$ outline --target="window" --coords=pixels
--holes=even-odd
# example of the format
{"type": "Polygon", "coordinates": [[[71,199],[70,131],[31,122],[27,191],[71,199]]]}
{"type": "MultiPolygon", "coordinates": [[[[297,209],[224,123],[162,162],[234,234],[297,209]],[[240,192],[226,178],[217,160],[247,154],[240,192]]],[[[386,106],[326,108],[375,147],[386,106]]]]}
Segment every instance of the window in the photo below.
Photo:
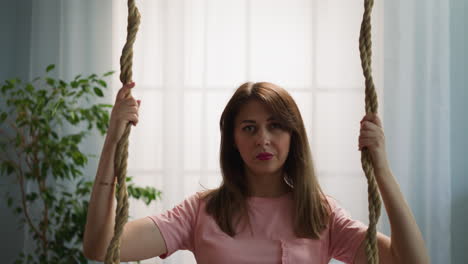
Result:
{"type": "MultiPolygon", "coordinates": [[[[142,17],[141,24],[134,50],[134,80],[138,84],[132,95],[142,100],[139,126],[132,129],[129,151],[129,175],[136,176],[135,181],[143,185],[152,185],[164,192],[164,200],[150,208],[132,201],[129,214],[135,219],[171,208],[185,197],[204,187],[216,187],[221,179],[219,165],[219,120],[222,110],[235,89],[245,81],[269,81],[286,88],[293,96],[300,108],[307,130],[317,172],[323,189],[338,200],[355,218],[367,223],[367,193],[366,180],[361,168],[358,147],[359,122],[364,114],[364,81],[360,64],[358,42],[363,9],[363,1],[315,0],[176,0],[164,1],[137,1],[142,17]]],[[[382,102],[382,19],[380,3],[376,1],[373,14],[373,71],[381,106],[382,102]]],[[[114,2],[114,69],[119,69],[118,58],[126,38],[126,1],[114,2]]],[[[195,263],[191,252],[177,252],[164,263],[195,263]]],[[[141,263],[154,263],[155,259],[141,263]]],[[[156,263],[163,263],[159,258],[156,263]]]]}

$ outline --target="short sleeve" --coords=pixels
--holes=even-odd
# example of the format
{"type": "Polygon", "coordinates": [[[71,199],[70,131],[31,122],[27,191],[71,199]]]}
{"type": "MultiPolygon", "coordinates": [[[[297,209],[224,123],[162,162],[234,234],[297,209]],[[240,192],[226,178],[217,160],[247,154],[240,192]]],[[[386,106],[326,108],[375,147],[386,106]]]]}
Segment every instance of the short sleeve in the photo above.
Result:
{"type": "Polygon", "coordinates": [[[169,256],[178,250],[188,250],[193,251],[194,246],[193,243],[194,239],[193,238],[194,230],[200,204],[200,197],[198,193],[189,197],[173,208],[163,213],[155,215],[148,216],[158,227],[166,244],[167,249],[167,253],[160,256],[163,259],[169,256]]]}
{"type": "Polygon", "coordinates": [[[358,249],[365,237],[367,229],[366,225],[359,221],[352,219],[346,210],[339,206],[337,202],[329,198],[329,202],[331,206],[332,212],[330,216],[330,241],[329,252],[331,257],[346,263],[353,263],[356,254],[358,249]]]}

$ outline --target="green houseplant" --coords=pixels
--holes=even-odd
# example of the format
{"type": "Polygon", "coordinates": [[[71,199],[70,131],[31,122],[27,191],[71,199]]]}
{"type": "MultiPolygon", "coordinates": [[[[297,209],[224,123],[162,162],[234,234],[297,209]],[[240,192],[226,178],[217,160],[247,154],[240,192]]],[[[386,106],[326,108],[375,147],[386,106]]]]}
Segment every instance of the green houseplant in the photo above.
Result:
{"type": "MultiPolygon", "coordinates": [[[[95,74],[85,77],[79,75],[69,82],[49,77],[55,66],[49,64],[44,77],[37,77],[31,82],[24,82],[17,78],[0,82],[0,97],[6,104],[6,109],[0,109],[0,177],[8,177],[19,188],[20,198],[15,200],[10,193],[5,194],[5,200],[8,206],[19,218],[19,225],[25,225],[35,244],[34,253],[21,254],[14,263],[89,263],[82,253],[82,241],[86,219],[88,203],[93,183],[83,177],[81,170],[88,162],[88,158],[97,156],[83,154],[78,147],[84,138],[95,126],[102,136],[106,133],[109,121],[109,104],[95,104],[85,108],[80,106],[80,99],[90,102],[90,98],[104,97],[103,89],[107,88],[107,84],[103,79],[114,73],[109,72],[100,77],[95,74]],[[87,124],[87,130],[62,136],[60,128],[67,124],[75,127],[83,123],[87,124]],[[27,184],[34,187],[32,191],[26,188],[27,184]],[[31,213],[34,208],[38,217],[31,213]]],[[[161,197],[161,192],[151,187],[138,187],[132,181],[132,177],[127,177],[129,197],[144,201],[148,205],[161,197]]]]}

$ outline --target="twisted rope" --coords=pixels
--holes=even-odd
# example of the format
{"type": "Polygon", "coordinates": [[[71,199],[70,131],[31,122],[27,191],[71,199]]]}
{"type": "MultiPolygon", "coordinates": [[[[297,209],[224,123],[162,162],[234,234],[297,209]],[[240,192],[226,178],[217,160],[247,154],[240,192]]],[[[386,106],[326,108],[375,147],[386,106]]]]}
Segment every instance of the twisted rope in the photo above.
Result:
{"type": "MultiPolygon", "coordinates": [[[[117,178],[117,204],[114,231],[114,235],[107,249],[105,260],[105,264],[120,264],[120,240],[124,226],[128,219],[128,198],[126,182],[128,151],[128,140],[131,128],[131,123],[129,122],[126,126],[125,130],[120,140],[118,141],[114,161],[114,168],[117,178]]],[[[127,37],[120,59],[120,68],[121,72],[120,77],[121,84],[126,84],[132,81],[132,73],[133,47],[140,22],[140,14],[135,4],[135,0],[128,0],[128,14],[127,37]]],[[[124,97],[127,98],[131,96],[131,91],[124,97]]]]}
{"type": "MultiPolygon", "coordinates": [[[[367,263],[374,264],[379,264],[378,252],[378,248],[376,236],[377,232],[376,227],[380,214],[381,202],[377,184],[375,177],[370,154],[367,148],[364,148],[361,153],[361,159],[362,167],[365,173],[368,183],[369,225],[366,236],[366,247],[367,263]]],[[[365,80],[365,108],[366,114],[369,113],[377,114],[378,102],[374,84],[372,76],[371,61],[372,52],[371,47],[372,43],[371,38],[371,13],[374,1],[372,0],[364,0],[364,12],[360,32],[359,44],[361,63],[365,80]]]]}

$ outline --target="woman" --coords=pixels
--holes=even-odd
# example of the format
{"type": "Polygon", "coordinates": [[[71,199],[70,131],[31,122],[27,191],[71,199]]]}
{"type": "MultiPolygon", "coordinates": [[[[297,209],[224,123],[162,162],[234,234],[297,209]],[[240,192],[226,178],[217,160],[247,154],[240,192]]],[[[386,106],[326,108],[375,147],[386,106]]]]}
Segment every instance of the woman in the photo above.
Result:
{"type": "MultiPolygon", "coordinates": [[[[237,89],[224,110],[220,120],[221,136],[220,162],[223,180],[219,188],[194,194],[172,209],[164,213],[128,222],[125,226],[121,242],[121,261],[141,260],[157,256],[164,258],[180,249],[187,249],[193,252],[198,263],[328,263],[332,257],[347,263],[366,263],[364,238],[367,226],[350,218],[346,212],[332,199],[322,193],[315,174],[307,137],[298,107],[287,91],[271,83],[248,83],[244,84],[237,89]]],[[[359,149],[368,148],[371,154],[376,178],[390,220],[392,232],[391,238],[377,233],[380,263],[429,263],[428,255],[419,229],[392,173],[387,162],[382,124],[377,116],[367,115],[362,119],[359,140],[359,149]]],[[[141,101],[125,97],[134,84],[124,86],[119,92],[111,116],[109,129],[103,149],[89,206],[84,241],[84,253],[87,258],[102,261],[113,233],[115,215],[114,192],[113,160],[117,141],[122,135],[127,122],[138,123],[138,109],[141,101]]]]}

